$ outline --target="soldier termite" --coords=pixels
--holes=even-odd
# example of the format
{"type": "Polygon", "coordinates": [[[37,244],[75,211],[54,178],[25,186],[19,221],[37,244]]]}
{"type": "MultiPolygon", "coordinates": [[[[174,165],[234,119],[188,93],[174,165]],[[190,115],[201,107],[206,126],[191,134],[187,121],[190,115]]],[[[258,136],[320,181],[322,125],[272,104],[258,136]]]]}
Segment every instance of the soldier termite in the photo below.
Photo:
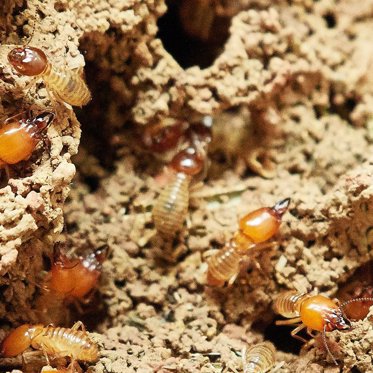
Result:
{"type": "MultiPolygon", "coordinates": [[[[102,265],[108,254],[108,246],[104,245],[86,255],[71,259],[59,251],[55,251],[54,260],[50,272],[48,272],[43,288],[43,292],[37,301],[37,309],[44,314],[48,315],[53,308],[57,314],[60,308],[65,304],[69,304],[76,301],[81,302],[85,302],[96,288],[101,273],[102,265]]],[[[59,320],[58,315],[54,315],[56,320],[59,320]]]]}
{"type": "Polygon", "coordinates": [[[66,298],[78,299],[82,299],[90,293],[97,285],[98,280],[101,274],[102,264],[106,258],[108,253],[108,246],[104,245],[86,255],[75,259],[71,259],[61,252],[57,252],[49,275],[45,286],[52,292],[56,292],[65,295],[66,298]]]}
{"type": "Polygon", "coordinates": [[[335,330],[350,330],[351,324],[342,311],[347,304],[364,301],[373,300],[373,298],[356,298],[343,303],[339,305],[334,301],[327,297],[322,295],[313,295],[306,293],[298,293],[295,291],[289,291],[278,296],[274,303],[273,308],[276,313],[291,320],[280,320],[276,321],[276,325],[299,325],[290,333],[293,337],[307,343],[307,340],[296,334],[306,327],[308,335],[314,338],[313,331],[317,331],[322,333],[323,340],[325,348],[335,364],[338,365],[327,344],[325,333],[335,330]]]}
{"type": "Polygon", "coordinates": [[[242,260],[252,255],[262,248],[269,245],[265,242],[273,237],[278,231],[280,226],[283,214],[286,212],[290,203],[290,199],[288,198],[277,203],[272,207],[261,208],[246,215],[239,220],[239,230],[229,242],[220,250],[208,260],[207,283],[208,286],[223,286],[227,281],[231,286],[239,273],[242,260]]]}
{"type": "Polygon", "coordinates": [[[20,74],[37,78],[41,78],[44,82],[48,91],[52,92],[55,98],[59,101],[64,102],[73,106],[82,106],[87,104],[91,98],[90,92],[79,70],[72,70],[64,68],[58,68],[52,65],[48,60],[46,55],[41,49],[27,46],[13,48],[8,54],[8,61],[16,71],[20,74]]]}
{"type": "Polygon", "coordinates": [[[102,264],[107,256],[108,250],[108,246],[104,245],[84,256],[72,259],[58,251],[55,254],[54,262],[52,263],[52,267],[47,276],[45,286],[51,294],[54,294],[67,300],[84,299],[96,286],[101,273],[102,264]]]}
{"type": "Polygon", "coordinates": [[[246,350],[246,348],[242,351],[243,371],[245,373],[264,373],[269,371],[275,364],[275,348],[272,343],[268,342],[262,342],[246,350]]]}
{"type": "Polygon", "coordinates": [[[72,328],[65,328],[50,326],[24,324],[12,331],[3,341],[1,347],[1,355],[4,357],[14,357],[22,353],[30,347],[42,351],[48,356],[53,358],[62,357],[66,357],[70,358],[72,368],[78,361],[87,362],[96,362],[98,359],[98,346],[89,337],[82,323],[77,321],[72,328]]]}
{"type": "Polygon", "coordinates": [[[46,130],[55,118],[55,114],[51,112],[44,112],[33,117],[28,118],[24,113],[11,117],[6,120],[4,125],[0,130],[0,168],[7,168],[8,165],[15,164],[23,160],[27,160],[31,155],[38,143],[43,137],[46,130]]]}

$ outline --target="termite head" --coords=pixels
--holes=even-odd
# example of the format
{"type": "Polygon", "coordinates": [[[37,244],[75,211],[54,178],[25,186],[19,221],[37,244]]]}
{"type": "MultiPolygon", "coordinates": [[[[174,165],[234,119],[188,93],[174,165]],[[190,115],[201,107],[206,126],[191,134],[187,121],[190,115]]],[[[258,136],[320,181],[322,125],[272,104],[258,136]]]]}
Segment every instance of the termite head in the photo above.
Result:
{"type": "Polygon", "coordinates": [[[8,61],[18,73],[28,76],[37,76],[43,73],[47,66],[48,62],[47,58],[45,54],[41,49],[32,47],[18,47],[11,50],[8,54],[8,61]]]}
{"type": "Polygon", "coordinates": [[[341,308],[337,305],[335,301],[325,296],[319,294],[317,295],[311,296],[302,301],[300,309],[300,316],[303,323],[310,329],[322,332],[323,331],[327,332],[335,330],[346,330],[351,328],[350,322],[344,315],[341,308]]]}
{"type": "Polygon", "coordinates": [[[153,152],[159,153],[163,153],[175,148],[183,134],[187,123],[181,121],[177,121],[177,122],[170,125],[164,125],[160,123],[155,124],[148,126],[143,130],[141,138],[143,145],[148,149],[153,152]]]}
{"type": "Polygon", "coordinates": [[[259,243],[264,242],[273,237],[277,232],[280,226],[282,217],[287,210],[290,203],[290,199],[288,198],[275,204],[275,206],[271,208],[261,208],[250,213],[241,218],[239,222],[240,229],[244,235],[251,239],[255,243],[259,243]]]}
{"type": "Polygon", "coordinates": [[[31,345],[32,337],[30,333],[30,324],[25,324],[20,326],[14,330],[6,337],[2,343],[1,350],[1,356],[6,357],[13,357],[18,355],[24,352],[31,345]]]}
{"type": "Polygon", "coordinates": [[[176,154],[170,163],[170,167],[177,172],[183,173],[187,175],[192,176],[199,174],[202,170],[204,166],[205,160],[197,151],[194,147],[189,147],[176,154]]]}

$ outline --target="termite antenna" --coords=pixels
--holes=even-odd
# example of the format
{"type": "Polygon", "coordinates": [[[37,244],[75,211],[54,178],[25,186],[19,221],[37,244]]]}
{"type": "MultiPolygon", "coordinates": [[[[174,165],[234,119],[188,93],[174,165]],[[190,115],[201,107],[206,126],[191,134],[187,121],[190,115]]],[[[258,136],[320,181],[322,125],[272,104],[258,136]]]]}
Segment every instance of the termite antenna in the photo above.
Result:
{"type": "Polygon", "coordinates": [[[271,209],[281,217],[287,210],[290,204],[291,200],[290,198],[286,198],[286,199],[280,201],[275,204],[271,209]]]}
{"type": "Polygon", "coordinates": [[[373,302],[373,297],[359,297],[361,298],[357,298],[351,299],[349,300],[344,302],[339,306],[342,311],[343,311],[343,309],[346,305],[354,302],[358,302],[371,301],[373,302]]]}
{"type": "Polygon", "coordinates": [[[36,26],[36,22],[34,19],[33,26],[32,30],[31,35],[28,39],[27,44],[26,42],[25,46],[28,46],[30,43],[34,35],[35,30],[36,26]]]}
{"type": "Polygon", "coordinates": [[[241,356],[243,368],[243,373],[247,373],[246,364],[246,358],[247,348],[246,346],[244,347],[243,348],[241,352],[241,356]]]}
{"type": "Polygon", "coordinates": [[[338,366],[338,364],[336,360],[331,352],[327,343],[326,336],[326,325],[324,325],[322,336],[323,342],[326,350],[329,355],[332,359],[335,365],[338,366]]]}

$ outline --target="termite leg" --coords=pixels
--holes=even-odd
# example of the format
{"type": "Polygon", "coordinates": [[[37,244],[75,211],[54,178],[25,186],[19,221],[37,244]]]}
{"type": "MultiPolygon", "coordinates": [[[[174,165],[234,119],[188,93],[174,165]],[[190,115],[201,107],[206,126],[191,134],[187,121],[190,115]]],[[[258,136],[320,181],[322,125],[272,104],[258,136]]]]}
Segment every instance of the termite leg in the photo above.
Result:
{"type": "Polygon", "coordinates": [[[68,367],[68,371],[71,373],[81,373],[82,371],[82,370],[79,364],[76,360],[72,360],[68,367]]]}
{"type": "Polygon", "coordinates": [[[297,335],[297,333],[304,329],[306,326],[303,324],[301,324],[290,333],[292,337],[293,337],[305,343],[309,342],[304,338],[297,335]]]}
{"type": "Polygon", "coordinates": [[[10,167],[6,164],[4,166],[5,173],[7,180],[10,180],[11,176],[12,176],[11,173],[10,167]]]}
{"type": "Polygon", "coordinates": [[[79,330],[80,327],[82,331],[85,332],[86,332],[86,329],[84,325],[81,321],[77,321],[72,327],[71,329],[72,331],[76,331],[79,330]]]}
{"type": "Polygon", "coordinates": [[[22,90],[27,92],[23,95],[26,96],[28,95],[30,91],[32,86],[35,85],[36,81],[40,78],[38,77],[33,77],[26,85],[22,90]]]}
{"type": "Polygon", "coordinates": [[[227,287],[231,287],[234,283],[237,278],[238,274],[237,272],[236,274],[235,274],[229,278],[227,285],[227,287]]]}
{"type": "Polygon", "coordinates": [[[259,250],[267,250],[272,249],[277,246],[278,242],[276,241],[273,241],[269,242],[264,242],[256,244],[255,245],[255,251],[257,252],[259,250]]]}
{"type": "Polygon", "coordinates": [[[308,328],[307,329],[307,333],[311,338],[315,338],[315,334],[312,333],[312,329],[308,328]]]}
{"type": "Polygon", "coordinates": [[[42,140],[46,149],[48,149],[49,152],[51,148],[51,143],[50,139],[46,136],[44,136],[43,135],[42,140]]]}
{"type": "Polygon", "coordinates": [[[298,317],[294,318],[286,320],[278,320],[274,323],[277,325],[288,325],[297,324],[301,322],[301,317],[298,317]]]}
{"type": "Polygon", "coordinates": [[[254,264],[255,267],[259,272],[264,273],[263,269],[260,263],[256,258],[252,257],[251,259],[250,257],[250,262],[254,264]]]}
{"type": "Polygon", "coordinates": [[[12,116],[7,118],[3,121],[4,125],[5,125],[17,119],[25,118],[24,119],[31,117],[27,114],[28,112],[28,110],[25,110],[21,112],[12,116]]]}
{"type": "Polygon", "coordinates": [[[243,348],[241,352],[242,365],[243,367],[244,373],[246,373],[246,358],[247,348],[246,346],[244,347],[243,348]]]}
{"type": "Polygon", "coordinates": [[[43,351],[44,358],[45,358],[48,365],[50,365],[50,362],[49,357],[46,351],[47,351],[48,347],[43,344],[40,345],[41,349],[42,353],[43,351]]]}

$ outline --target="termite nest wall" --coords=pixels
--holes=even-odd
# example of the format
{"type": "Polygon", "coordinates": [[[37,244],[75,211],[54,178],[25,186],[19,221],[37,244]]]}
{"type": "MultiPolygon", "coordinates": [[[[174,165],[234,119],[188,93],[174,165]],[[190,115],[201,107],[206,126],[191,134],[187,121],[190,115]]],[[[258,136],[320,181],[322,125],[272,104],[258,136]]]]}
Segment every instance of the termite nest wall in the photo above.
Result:
{"type": "MultiPolygon", "coordinates": [[[[245,343],[254,344],[266,337],[274,341],[278,349],[277,360],[285,362],[280,372],[306,372],[339,371],[326,363],[324,351],[316,348],[298,356],[299,344],[289,351],[289,330],[281,328],[282,338],[274,338],[272,301],[282,289],[304,290],[315,288],[332,297],[356,270],[372,259],[373,194],[372,123],[372,1],[334,0],[306,1],[239,1],[233,10],[227,2],[215,2],[205,15],[202,0],[192,2],[196,13],[211,21],[210,26],[187,23],[182,1],[172,3],[172,21],[180,23],[175,35],[163,0],[73,1],[16,1],[1,3],[0,112],[3,119],[26,109],[44,110],[52,105],[41,82],[24,91],[28,80],[15,74],[5,58],[11,44],[29,43],[45,50],[53,64],[74,68],[83,67],[94,98],[89,105],[74,112],[58,102],[53,106],[58,118],[48,131],[51,148],[40,146],[30,159],[11,168],[12,176],[0,189],[0,317],[4,328],[39,319],[35,301],[55,244],[80,252],[107,242],[111,248],[111,257],[104,265],[102,280],[93,307],[85,314],[66,315],[62,309],[63,320],[83,319],[96,334],[103,352],[100,360],[90,371],[109,372],[217,372],[242,369],[239,352],[245,343]],[[211,166],[205,184],[193,194],[187,228],[170,249],[156,234],[149,215],[159,188],[154,180],[165,164],[143,150],[137,141],[141,127],[171,117],[197,120],[206,114],[214,116],[214,139],[210,149],[211,166]],[[204,289],[205,259],[235,231],[237,218],[258,207],[270,205],[287,196],[293,201],[280,232],[276,249],[262,256],[262,272],[250,266],[229,290],[204,289]],[[170,45],[187,45],[194,58],[187,59],[170,45]],[[225,37],[213,39],[219,33],[225,37]]],[[[330,335],[339,343],[332,347],[344,372],[372,372],[372,325],[368,317],[349,332],[330,335]]]]}

